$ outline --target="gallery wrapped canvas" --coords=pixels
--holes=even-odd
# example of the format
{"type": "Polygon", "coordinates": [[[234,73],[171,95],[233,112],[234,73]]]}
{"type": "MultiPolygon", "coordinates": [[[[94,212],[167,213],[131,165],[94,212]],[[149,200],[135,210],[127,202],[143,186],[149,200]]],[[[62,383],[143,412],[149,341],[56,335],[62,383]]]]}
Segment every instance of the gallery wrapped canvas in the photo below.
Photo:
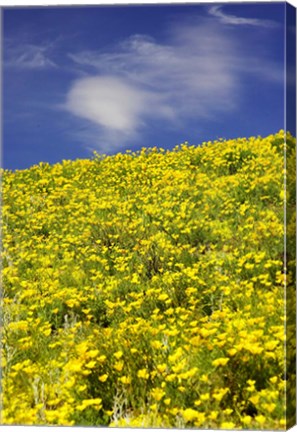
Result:
{"type": "Polygon", "coordinates": [[[143,428],[286,430],[296,424],[296,9],[287,2],[243,3],[145,4],[141,5],[33,7],[2,7],[3,36],[3,122],[1,292],[1,425],[124,427],[143,428]]]}

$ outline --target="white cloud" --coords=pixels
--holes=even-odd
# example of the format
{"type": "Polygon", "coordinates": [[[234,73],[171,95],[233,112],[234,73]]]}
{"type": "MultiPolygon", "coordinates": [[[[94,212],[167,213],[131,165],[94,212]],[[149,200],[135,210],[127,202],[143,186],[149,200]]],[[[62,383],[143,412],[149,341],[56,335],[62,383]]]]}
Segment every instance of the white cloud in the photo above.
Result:
{"type": "Polygon", "coordinates": [[[76,116],[91,122],[93,126],[89,125],[89,128],[79,133],[80,138],[86,142],[88,138],[94,143],[97,148],[106,151],[112,151],[121,146],[127,141],[135,140],[138,136],[138,132],[146,125],[146,119],[151,117],[167,119],[171,119],[174,115],[173,111],[169,105],[163,100],[163,96],[151,91],[144,90],[135,84],[131,85],[127,79],[113,76],[91,76],[77,79],[73,84],[67,96],[64,108],[76,116]]]}
{"type": "Polygon", "coordinates": [[[119,149],[125,142],[134,140],[144,128],[155,127],[156,120],[161,121],[163,128],[185,128],[193,118],[197,124],[197,132],[206,118],[214,121],[223,114],[230,112],[239,106],[243,89],[243,80],[247,78],[278,81],[282,79],[281,68],[276,68],[274,63],[262,57],[260,66],[256,58],[252,56],[238,45],[233,33],[225,32],[225,26],[220,24],[220,19],[209,19],[173,24],[167,34],[167,43],[161,43],[145,35],[135,35],[123,41],[110,52],[83,51],[69,54],[70,59],[89,74],[73,82],[66,98],[65,108],[71,113],[90,122],[93,127],[97,147],[104,151],[119,149]]]}
{"type": "Polygon", "coordinates": [[[47,68],[56,67],[56,65],[49,57],[48,53],[49,47],[45,45],[22,44],[24,45],[12,46],[7,46],[7,49],[4,49],[4,54],[6,58],[4,65],[8,67],[12,67],[22,69],[43,69],[47,68]]]}
{"type": "Polygon", "coordinates": [[[270,20],[265,20],[254,18],[245,18],[239,17],[232,15],[227,14],[222,11],[222,6],[216,5],[212,6],[209,10],[209,14],[217,18],[219,18],[220,22],[224,24],[237,25],[246,25],[255,26],[270,27],[274,27],[278,24],[270,20]]]}
{"type": "MultiPolygon", "coordinates": [[[[148,114],[151,108],[154,103],[160,103],[160,99],[157,94],[139,89],[135,86],[132,86],[123,79],[109,76],[97,76],[78,79],[73,85],[67,96],[66,107],[74,114],[78,116],[89,120],[105,128],[132,134],[138,127],[143,115],[148,114]]],[[[166,111],[161,103],[157,108],[159,114],[166,111]]]]}
{"type": "MultiPolygon", "coordinates": [[[[164,121],[164,126],[173,124],[179,128],[187,118],[200,117],[207,117],[232,108],[235,98],[235,84],[232,71],[228,65],[228,60],[220,49],[225,44],[224,37],[220,35],[221,43],[217,47],[218,37],[214,29],[210,31],[201,27],[188,34],[190,42],[177,41],[173,44],[160,44],[146,36],[136,35],[123,42],[114,53],[84,52],[69,56],[77,64],[92,67],[92,76],[80,78],[73,83],[66,99],[66,108],[72,113],[90,121],[103,128],[104,137],[111,137],[112,132],[120,131],[125,132],[118,143],[133,138],[137,132],[157,119],[164,121]]],[[[114,138],[118,140],[117,133],[114,138]]]]}

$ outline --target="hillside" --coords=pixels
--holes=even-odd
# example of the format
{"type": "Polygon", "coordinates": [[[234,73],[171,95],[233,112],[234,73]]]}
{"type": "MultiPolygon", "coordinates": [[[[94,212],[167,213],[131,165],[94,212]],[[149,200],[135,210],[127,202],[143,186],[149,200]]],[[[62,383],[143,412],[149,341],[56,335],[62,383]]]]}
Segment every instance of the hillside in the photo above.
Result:
{"type": "MultiPolygon", "coordinates": [[[[3,374],[4,408],[2,422],[6,424],[109,425],[148,427],[245,428],[284,429],[284,248],[284,185],[283,131],[275,135],[205,143],[198,147],[182,145],[170,151],[155,148],[111,156],[95,156],[89,160],[64,161],[54,165],[42,163],[24,171],[3,172],[3,346],[3,374]]],[[[294,206],[294,179],[288,178],[287,197],[289,209],[294,206]]],[[[288,137],[289,168],[294,162],[295,139],[288,137]]],[[[288,234],[294,233],[293,213],[288,210],[288,234]]],[[[289,240],[289,250],[295,240],[289,240]]]]}

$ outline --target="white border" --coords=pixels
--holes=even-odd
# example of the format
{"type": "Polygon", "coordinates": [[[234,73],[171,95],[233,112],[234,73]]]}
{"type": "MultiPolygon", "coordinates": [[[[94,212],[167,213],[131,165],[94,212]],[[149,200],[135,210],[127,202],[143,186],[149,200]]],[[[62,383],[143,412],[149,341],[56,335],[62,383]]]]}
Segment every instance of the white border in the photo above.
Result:
{"type": "MultiPolygon", "coordinates": [[[[74,432],[78,431],[85,432],[124,432],[128,431],[133,432],[141,432],[139,431],[148,432],[187,432],[185,431],[194,432],[198,432],[203,429],[151,429],[147,428],[143,429],[139,428],[124,428],[90,427],[80,427],[46,426],[16,426],[13,425],[9,426],[0,426],[0,431],[6,432],[10,432],[14,431],[19,432],[44,432],[46,428],[50,428],[50,432],[74,432]]],[[[215,430],[208,429],[204,429],[205,432],[224,432],[225,430],[221,429],[215,430]]],[[[254,432],[257,430],[249,430],[243,429],[237,432],[254,432]]],[[[297,426],[292,427],[294,428],[289,429],[290,432],[296,432],[297,426]]],[[[264,430],[259,431],[262,432],[273,432],[275,431],[264,430]]],[[[226,432],[231,432],[227,429],[226,432]]]]}
{"type": "MultiPolygon", "coordinates": [[[[131,4],[155,4],[162,3],[160,4],[189,3],[237,3],[264,2],[269,3],[280,2],[283,0],[223,0],[219,1],[209,0],[161,0],[109,0],[86,0],[85,2],[82,0],[18,0],[0,0],[0,6],[8,7],[15,6],[60,6],[69,5],[67,6],[76,5],[84,6],[91,5],[115,5],[120,4],[124,5],[131,4]]],[[[293,5],[293,6],[297,7],[297,0],[290,0],[287,2],[293,5]]]]}
{"type": "MultiPolygon", "coordinates": [[[[140,4],[156,4],[160,3],[165,4],[188,3],[229,3],[266,2],[272,3],[282,1],[280,0],[245,0],[241,1],[235,0],[221,0],[217,1],[209,0],[189,0],[185,1],[179,0],[110,0],[88,0],[84,2],[83,0],[47,0],[43,1],[37,0],[0,0],[0,7],[9,7],[48,6],[52,7],[57,6],[73,6],[78,5],[82,6],[93,5],[117,5],[140,4]]],[[[32,426],[20,426],[14,425],[8,426],[0,425],[0,432],[8,432],[12,431],[21,432],[42,432],[49,427],[52,432],[76,431],[101,432],[111,432],[113,428],[99,427],[101,428],[89,427],[78,427],[32,426]]],[[[154,429],[142,429],[120,428],[116,430],[129,431],[154,431],[154,429]]],[[[161,432],[168,432],[179,431],[178,429],[160,429],[161,432]]],[[[288,2],[297,8],[297,0],[289,0],[288,2]]],[[[297,426],[290,429],[291,432],[297,432],[297,426]]],[[[216,432],[208,428],[207,432],[216,432]]],[[[254,431],[244,430],[247,432],[256,432],[254,431]]]]}

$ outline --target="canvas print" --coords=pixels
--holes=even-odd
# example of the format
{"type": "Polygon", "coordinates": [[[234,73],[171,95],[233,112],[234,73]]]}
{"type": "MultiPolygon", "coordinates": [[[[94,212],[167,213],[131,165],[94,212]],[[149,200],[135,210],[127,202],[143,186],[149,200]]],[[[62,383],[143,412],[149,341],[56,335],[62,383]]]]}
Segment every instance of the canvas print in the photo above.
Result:
{"type": "Polygon", "coordinates": [[[295,296],[296,230],[296,9],[286,2],[184,4],[2,7],[3,149],[1,176],[2,203],[1,222],[2,245],[1,250],[1,425],[80,426],[142,428],[286,430],[296,424],[295,296]]]}

